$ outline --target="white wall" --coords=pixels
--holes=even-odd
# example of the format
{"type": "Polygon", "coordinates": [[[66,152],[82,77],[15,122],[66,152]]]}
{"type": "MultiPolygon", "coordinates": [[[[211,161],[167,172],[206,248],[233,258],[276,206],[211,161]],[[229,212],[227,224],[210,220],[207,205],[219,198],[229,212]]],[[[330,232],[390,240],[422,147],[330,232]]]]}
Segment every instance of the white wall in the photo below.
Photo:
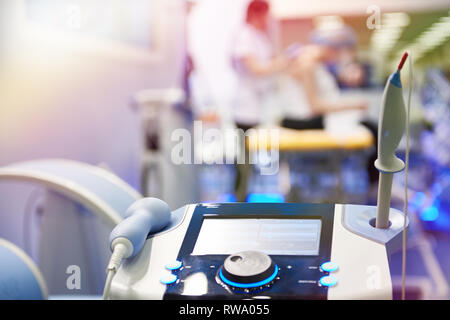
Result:
{"type": "MultiPolygon", "coordinates": [[[[184,2],[175,0],[153,0],[158,6],[158,51],[152,54],[120,45],[37,28],[23,30],[21,0],[1,0],[0,5],[0,167],[14,162],[42,158],[67,158],[94,164],[105,163],[114,172],[136,188],[139,188],[138,161],[139,137],[139,119],[137,113],[130,108],[131,97],[137,91],[148,88],[177,86],[180,82],[184,55],[184,2]]],[[[30,188],[0,182],[0,237],[20,241],[20,219],[10,218],[19,213],[30,188]]]]}

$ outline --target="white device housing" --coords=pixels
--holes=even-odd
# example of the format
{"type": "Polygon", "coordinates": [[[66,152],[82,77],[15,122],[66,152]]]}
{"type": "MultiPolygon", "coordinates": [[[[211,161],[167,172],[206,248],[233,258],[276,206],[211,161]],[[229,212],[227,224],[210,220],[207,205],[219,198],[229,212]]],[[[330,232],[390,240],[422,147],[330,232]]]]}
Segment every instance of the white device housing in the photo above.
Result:
{"type": "MultiPolygon", "coordinates": [[[[331,261],[337,263],[340,268],[331,274],[338,279],[337,285],[328,288],[327,299],[392,299],[392,284],[388,258],[391,252],[400,247],[404,215],[396,209],[390,209],[391,225],[388,229],[377,229],[369,223],[376,218],[376,207],[371,206],[335,204],[334,210],[333,231],[331,249],[331,261]]],[[[110,294],[111,299],[162,299],[167,286],[160,282],[160,278],[171,273],[164,267],[168,262],[176,260],[195,209],[197,205],[188,205],[177,210],[173,213],[181,216],[178,222],[167,230],[148,238],[140,253],[124,262],[118,271],[112,282],[110,294]]],[[[201,296],[207,288],[207,279],[199,274],[191,288],[185,286],[183,294],[201,296]]]]}
{"type": "Polygon", "coordinates": [[[378,158],[375,162],[375,166],[379,171],[379,181],[377,205],[377,215],[376,228],[389,228],[389,213],[393,174],[403,170],[405,166],[404,162],[395,155],[395,151],[403,135],[405,128],[406,111],[402,93],[402,86],[400,80],[400,73],[398,71],[392,74],[385,87],[382,100],[382,107],[380,111],[378,139],[378,158]]]}

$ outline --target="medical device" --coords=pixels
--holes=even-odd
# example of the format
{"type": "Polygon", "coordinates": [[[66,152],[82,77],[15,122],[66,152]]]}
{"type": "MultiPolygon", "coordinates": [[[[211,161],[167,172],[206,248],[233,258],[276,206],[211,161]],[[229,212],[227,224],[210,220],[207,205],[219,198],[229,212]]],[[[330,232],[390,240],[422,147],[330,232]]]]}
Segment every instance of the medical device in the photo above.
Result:
{"type": "MultiPolygon", "coordinates": [[[[27,254],[33,258],[43,275],[51,298],[66,296],[90,296],[102,292],[104,284],[104,269],[110,257],[110,252],[107,238],[112,229],[123,220],[124,213],[134,203],[143,196],[121,179],[106,169],[85,163],[66,159],[40,159],[36,160],[13,163],[0,168],[0,183],[12,183],[11,192],[7,191],[1,194],[2,201],[7,201],[8,197],[19,191],[15,201],[23,204],[23,213],[16,212],[10,223],[2,223],[2,229],[21,227],[22,247],[27,254]],[[75,268],[88,276],[82,276],[76,289],[67,284],[68,276],[75,268]]],[[[18,270],[9,264],[10,269],[1,267],[8,266],[6,258],[0,264],[0,271],[5,277],[0,280],[4,286],[14,287],[15,279],[12,275],[18,270]],[[5,283],[8,278],[10,283],[5,283]]]]}
{"type": "Polygon", "coordinates": [[[339,204],[254,203],[198,204],[187,205],[171,213],[167,205],[159,199],[148,198],[137,201],[127,212],[127,218],[111,232],[110,243],[113,251],[104,292],[104,298],[119,299],[392,299],[393,291],[388,256],[402,246],[408,225],[407,216],[398,210],[389,208],[392,174],[404,168],[403,162],[395,157],[394,151],[403,135],[405,115],[399,72],[405,60],[405,55],[398,69],[389,79],[383,95],[383,103],[380,120],[380,139],[378,159],[376,165],[381,174],[378,206],[339,204]]]}
{"type": "Polygon", "coordinates": [[[402,86],[400,78],[400,72],[408,55],[406,52],[403,56],[396,72],[391,75],[385,87],[382,100],[382,106],[380,112],[378,138],[378,158],[375,162],[375,167],[380,171],[379,178],[376,227],[384,229],[389,227],[389,212],[393,173],[401,171],[406,167],[402,160],[395,156],[395,151],[404,133],[406,113],[402,93],[402,86]]]}

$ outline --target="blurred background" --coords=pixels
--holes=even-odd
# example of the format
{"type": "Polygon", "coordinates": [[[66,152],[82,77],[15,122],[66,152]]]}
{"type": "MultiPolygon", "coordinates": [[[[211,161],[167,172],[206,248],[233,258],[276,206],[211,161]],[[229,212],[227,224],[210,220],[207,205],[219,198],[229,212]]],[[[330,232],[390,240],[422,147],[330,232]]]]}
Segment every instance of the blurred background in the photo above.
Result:
{"type": "MultiPolygon", "coordinates": [[[[450,58],[450,4],[448,0],[381,0],[305,1],[271,0],[249,10],[249,0],[1,0],[0,5],[0,167],[9,166],[26,161],[45,159],[67,159],[89,164],[116,175],[142,195],[163,198],[174,210],[188,203],[209,202],[295,202],[376,204],[378,173],[372,166],[376,158],[377,126],[384,85],[405,50],[410,50],[414,69],[406,65],[402,74],[405,97],[409,87],[414,86],[411,101],[411,145],[409,179],[409,205],[411,228],[408,249],[408,297],[412,299],[448,299],[450,275],[450,58]],[[281,128],[278,173],[263,176],[258,169],[266,164],[258,156],[251,167],[223,163],[220,153],[224,145],[205,141],[195,134],[194,121],[201,121],[204,130],[213,128],[222,131],[232,128],[246,129],[257,126],[281,128]],[[178,128],[191,133],[189,163],[175,163],[173,158],[178,128]]],[[[61,209],[56,210],[49,227],[43,226],[49,197],[44,184],[6,177],[0,180],[0,236],[25,250],[48,275],[60,273],[54,283],[68,275],[51,267],[49,261],[64,250],[56,245],[67,219],[61,209]],[[46,256],[47,262],[42,262],[42,246],[51,247],[46,256]]],[[[394,178],[392,206],[404,210],[404,174],[399,172],[394,178]]],[[[88,280],[81,293],[98,294],[102,288],[101,272],[99,278],[88,280]]],[[[394,283],[398,284],[401,267],[400,255],[392,257],[394,283]]],[[[50,283],[50,293],[70,295],[74,292],[50,283]]],[[[402,140],[397,155],[404,158],[406,142],[402,140]]],[[[74,233],[72,243],[82,236],[74,233]]],[[[65,257],[64,264],[70,265],[70,257],[65,257]]]]}

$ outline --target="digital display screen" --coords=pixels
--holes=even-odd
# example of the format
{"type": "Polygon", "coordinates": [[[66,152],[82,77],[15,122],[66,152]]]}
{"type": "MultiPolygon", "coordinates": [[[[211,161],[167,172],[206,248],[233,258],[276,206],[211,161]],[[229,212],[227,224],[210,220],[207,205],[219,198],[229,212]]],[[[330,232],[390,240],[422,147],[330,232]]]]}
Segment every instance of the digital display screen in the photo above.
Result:
{"type": "Polygon", "coordinates": [[[253,250],[263,252],[270,255],[318,255],[319,251],[321,227],[321,219],[298,219],[294,218],[278,219],[269,219],[257,218],[253,219],[235,218],[211,218],[205,217],[192,254],[195,255],[227,255],[243,251],[253,250]]]}

